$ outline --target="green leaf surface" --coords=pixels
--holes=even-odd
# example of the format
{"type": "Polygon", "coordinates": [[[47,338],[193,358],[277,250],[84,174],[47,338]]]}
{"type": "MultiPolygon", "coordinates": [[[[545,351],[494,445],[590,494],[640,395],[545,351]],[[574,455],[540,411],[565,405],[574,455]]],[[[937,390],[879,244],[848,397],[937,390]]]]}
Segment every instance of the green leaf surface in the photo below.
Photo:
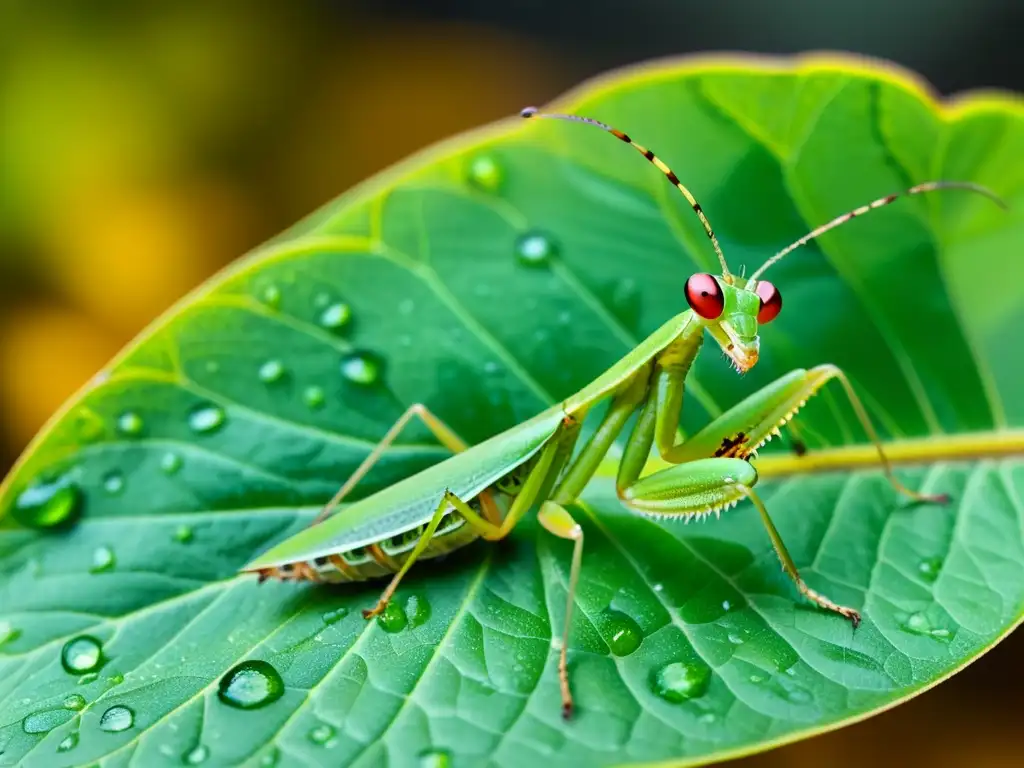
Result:
{"type": "MultiPolygon", "coordinates": [[[[742,378],[709,346],[691,373],[682,426],[687,432],[789,369],[833,361],[850,372],[911,487],[953,494],[950,506],[909,506],[897,498],[874,463],[835,448],[866,440],[836,388],[810,403],[799,423],[813,454],[796,461],[783,448],[762,455],[764,498],[808,583],[865,613],[860,629],[804,604],[781,571],[754,509],[743,504],[716,523],[686,526],[634,517],[620,509],[607,473],[593,482],[579,508],[587,543],[569,656],[578,717],[561,722],[553,638],[561,633],[570,548],[528,520],[501,546],[478,543],[444,561],[417,567],[397,594],[408,621],[396,632],[360,618],[381,585],[337,588],[267,583],[236,575],[238,567],[304,526],[409,403],[423,400],[471,442],[511,426],[578,389],[684,306],[682,283],[695,270],[716,271],[713,252],[684,200],[632,150],[591,128],[569,124],[508,122],[433,150],[327,206],[195,293],[144,334],[49,425],[2,487],[0,529],[0,765],[233,765],[587,765],[714,760],[808,735],[876,712],[933,685],[988,649],[1019,622],[1024,604],[1024,400],[1021,396],[1024,262],[1024,109],[1009,97],[974,97],[942,108],[908,79],[846,62],[800,60],[780,63],[670,63],[616,74],[558,105],[614,123],[658,152],[699,197],[735,269],[752,268],[812,227],[873,198],[934,177],[979,181],[1009,200],[1010,213],[963,192],[908,199],[851,224],[788,258],[768,275],[784,294],[785,310],[762,334],[762,361],[742,378]],[[40,531],[20,524],[60,519],[63,523],[40,531]],[[813,455],[831,471],[809,473],[813,455]]],[[[410,430],[358,491],[365,495],[446,456],[424,431],[410,430]]]]}

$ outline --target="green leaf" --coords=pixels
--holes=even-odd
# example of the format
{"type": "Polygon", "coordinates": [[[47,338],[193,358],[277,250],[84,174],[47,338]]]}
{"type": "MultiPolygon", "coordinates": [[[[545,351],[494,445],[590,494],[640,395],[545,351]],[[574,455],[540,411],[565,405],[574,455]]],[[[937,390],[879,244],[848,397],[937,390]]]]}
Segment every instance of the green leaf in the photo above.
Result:
{"type": "MultiPolygon", "coordinates": [[[[397,594],[408,625],[395,633],[360,617],[382,585],[340,589],[257,582],[235,570],[306,524],[408,404],[422,399],[472,442],[511,426],[583,385],[685,305],[681,286],[694,270],[717,271],[714,256],[686,202],[636,153],[592,127],[511,121],[438,148],[329,205],[194,294],[144,334],[50,423],[5,483],[0,508],[0,763],[23,765],[323,765],[407,765],[447,754],[455,765],[599,764],[710,760],[769,747],[861,718],[926,689],[986,651],[1020,621],[1024,599],[1024,398],[1020,397],[1024,210],[1024,110],[1010,98],[977,96],[941,108],[908,79],[854,64],[807,59],[783,63],[661,64],[589,84],[560,107],[609,121],[655,149],[699,197],[734,267],[753,267],[816,224],[879,196],[934,177],[980,181],[1009,200],[1010,213],[956,190],[907,200],[853,222],[772,268],[786,308],[762,334],[762,361],[741,378],[708,346],[688,380],[685,432],[789,369],[833,361],[849,372],[911,487],[952,494],[953,504],[909,506],[894,495],[868,450],[836,446],[867,442],[837,388],[811,402],[799,421],[812,454],[795,460],[784,447],[758,460],[766,503],[808,584],[865,613],[860,629],[804,603],[781,571],[754,509],[744,504],[712,525],[661,524],[624,513],[604,470],[579,507],[587,542],[569,657],[578,717],[562,723],[553,640],[561,633],[570,547],[527,520],[502,547],[478,543],[450,558],[416,567],[397,594]]],[[[441,459],[446,452],[413,428],[358,491],[364,495],[441,459]]]]}

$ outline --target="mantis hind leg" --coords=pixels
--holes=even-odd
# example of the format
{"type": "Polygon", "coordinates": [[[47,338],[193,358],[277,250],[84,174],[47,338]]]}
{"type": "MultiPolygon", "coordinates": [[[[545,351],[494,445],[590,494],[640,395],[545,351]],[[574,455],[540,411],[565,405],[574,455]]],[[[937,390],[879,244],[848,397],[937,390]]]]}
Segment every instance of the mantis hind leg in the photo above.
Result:
{"type": "Polygon", "coordinates": [[[433,537],[442,519],[449,509],[463,517],[468,525],[484,539],[495,541],[505,537],[528,510],[543,495],[553,482],[571,451],[579,430],[579,424],[561,427],[541,450],[538,460],[527,476],[520,491],[510,506],[505,519],[499,523],[489,518],[488,504],[494,506],[487,490],[478,496],[483,514],[479,514],[465,501],[446,489],[433,516],[418,540],[416,545],[384,590],[373,609],[363,610],[363,617],[369,619],[384,611],[402,579],[426,548],[433,537]]]}
{"type": "MultiPolygon", "coordinates": [[[[327,518],[338,504],[350,493],[382,457],[387,449],[414,417],[418,417],[443,446],[455,453],[460,453],[468,448],[467,443],[425,405],[421,403],[414,403],[398,418],[364,460],[310,524],[315,525],[327,518]]],[[[489,497],[484,508],[490,518],[497,519],[497,511],[489,497]]]]}

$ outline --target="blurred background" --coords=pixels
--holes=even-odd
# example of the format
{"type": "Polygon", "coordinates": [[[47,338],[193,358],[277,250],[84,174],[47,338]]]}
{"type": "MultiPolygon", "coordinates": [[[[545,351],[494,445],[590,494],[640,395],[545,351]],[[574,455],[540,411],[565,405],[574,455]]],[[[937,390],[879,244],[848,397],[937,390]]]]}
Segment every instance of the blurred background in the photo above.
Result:
{"type": "MultiPolygon", "coordinates": [[[[869,0],[838,4],[817,0],[633,1],[451,0],[153,2],[0,0],[0,474],[6,470],[48,416],[160,312],[217,270],[357,182],[438,139],[547,101],[593,74],[653,57],[704,51],[794,52],[832,48],[885,58],[921,73],[943,95],[978,87],[1024,90],[1019,30],[1024,29],[1024,5],[1017,0],[869,0]]],[[[744,766],[890,765],[1018,766],[1019,684],[1024,666],[1024,636],[1019,632],[956,679],[894,711],[851,728],[740,762],[744,766]]]]}

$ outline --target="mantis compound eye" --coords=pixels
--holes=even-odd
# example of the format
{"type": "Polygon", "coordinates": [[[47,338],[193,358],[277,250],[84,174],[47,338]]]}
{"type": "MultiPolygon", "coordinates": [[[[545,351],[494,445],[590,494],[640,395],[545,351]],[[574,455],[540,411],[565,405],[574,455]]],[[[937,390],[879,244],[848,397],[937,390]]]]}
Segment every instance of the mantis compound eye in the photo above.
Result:
{"type": "Polygon", "coordinates": [[[704,273],[698,273],[691,276],[687,281],[685,288],[685,293],[688,304],[696,314],[707,320],[717,319],[722,313],[724,308],[724,297],[719,283],[712,275],[704,273]]]}
{"type": "Polygon", "coordinates": [[[755,290],[761,301],[759,310],[757,316],[757,322],[762,325],[770,322],[777,317],[781,310],[782,306],[782,300],[781,295],[777,288],[771,283],[766,281],[762,281],[757,283],[755,290]]]}

